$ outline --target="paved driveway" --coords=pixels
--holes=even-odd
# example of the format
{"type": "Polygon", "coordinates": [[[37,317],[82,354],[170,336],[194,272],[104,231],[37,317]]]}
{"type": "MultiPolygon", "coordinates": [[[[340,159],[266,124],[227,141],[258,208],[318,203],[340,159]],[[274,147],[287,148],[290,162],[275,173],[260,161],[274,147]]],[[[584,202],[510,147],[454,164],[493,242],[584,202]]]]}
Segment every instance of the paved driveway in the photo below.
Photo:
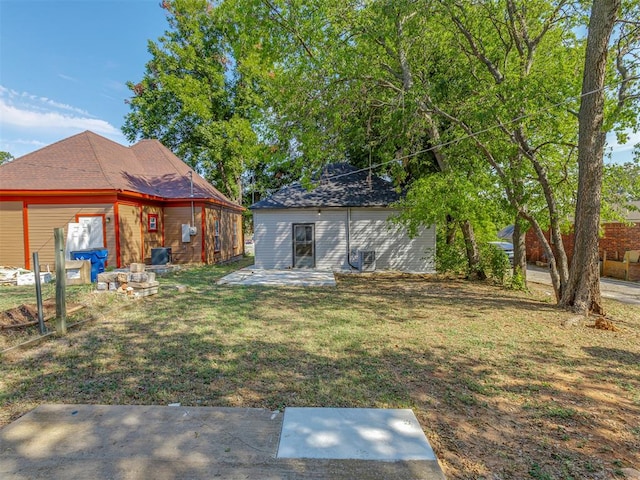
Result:
{"type": "MultiPolygon", "coordinates": [[[[601,278],[600,282],[601,294],[602,298],[607,298],[614,299],[623,303],[640,305],[640,283],[636,282],[629,282],[608,278],[601,278]]],[[[528,266],[527,271],[527,279],[531,282],[551,285],[550,275],[547,269],[536,267],[528,266]]]]}

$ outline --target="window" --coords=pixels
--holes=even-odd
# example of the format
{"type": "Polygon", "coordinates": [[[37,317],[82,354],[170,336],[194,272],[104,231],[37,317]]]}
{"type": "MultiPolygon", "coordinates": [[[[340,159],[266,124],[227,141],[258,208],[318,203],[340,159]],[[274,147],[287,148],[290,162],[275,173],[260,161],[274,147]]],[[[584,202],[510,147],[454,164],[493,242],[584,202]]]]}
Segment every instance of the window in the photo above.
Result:
{"type": "Polygon", "coordinates": [[[148,231],[151,232],[157,232],[158,230],[158,214],[148,214],[148,231]]]}
{"type": "Polygon", "coordinates": [[[220,250],[220,223],[219,219],[215,219],[214,224],[214,252],[219,252],[220,250]]]}
{"type": "Polygon", "coordinates": [[[238,246],[238,223],[236,219],[233,224],[233,247],[235,250],[238,246]]]}

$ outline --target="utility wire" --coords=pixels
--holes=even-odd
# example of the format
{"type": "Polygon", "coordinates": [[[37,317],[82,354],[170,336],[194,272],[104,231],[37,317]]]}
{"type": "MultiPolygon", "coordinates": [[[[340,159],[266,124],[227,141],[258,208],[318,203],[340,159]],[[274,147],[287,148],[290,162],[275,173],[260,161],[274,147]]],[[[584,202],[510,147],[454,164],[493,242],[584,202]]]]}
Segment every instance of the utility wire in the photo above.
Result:
{"type": "MultiPolygon", "coordinates": [[[[458,138],[445,142],[399,157],[372,165],[368,167],[348,172],[326,177],[328,179],[335,179],[363,172],[372,168],[376,168],[410,158],[444,147],[455,144],[467,139],[476,137],[493,130],[501,128],[501,124],[495,124],[472,133],[464,135],[458,138]]],[[[528,114],[524,114],[503,123],[510,124],[518,122],[525,119],[537,116],[577,100],[596,93],[616,86],[624,82],[620,81],[582,94],[577,97],[573,97],[551,105],[548,107],[528,114]]]]}
{"type": "MultiPolygon", "coordinates": [[[[376,168],[413,157],[441,148],[458,143],[469,138],[473,138],[501,127],[501,124],[494,124],[470,134],[465,134],[458,138],[429,147],[394,159],[374,164],[368,167],[340,174],[330,175],[326,179],[335,179],[369,170],[369,168],[376,168]]],[[[569,98],[533,112],[521,115],[503,123],[506,124],[512,124],[528,118],[532,118],[543,114],[548,113],[552,110],[598,92],[606,90],[617,86],[625,82],[621,80],[591,91],[581,94],[578,96],[569,98]]],[[[64,170],[83,173],[99,173],[94,169],[90,170],[86,169],[60,166],[50,166],[40,163],[20,161],[20,165],[28,165],[40,168],[49,168],[57,170],[64,170]]],[[[104,173],[119,175],[123,173],[128,173],[124,170],[104,170],[104,173]]],[[[490,99],[482,99],[478,101],[484,103],[490,99]]],[[[467,104],[464,101],[462,105],[467,104]]]]}

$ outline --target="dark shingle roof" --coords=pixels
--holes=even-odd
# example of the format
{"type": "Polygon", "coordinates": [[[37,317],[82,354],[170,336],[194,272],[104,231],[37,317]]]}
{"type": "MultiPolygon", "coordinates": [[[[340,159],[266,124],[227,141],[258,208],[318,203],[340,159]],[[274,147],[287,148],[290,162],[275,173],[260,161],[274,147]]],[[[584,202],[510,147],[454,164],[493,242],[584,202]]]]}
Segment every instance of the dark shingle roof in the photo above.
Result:
{"type": "Polygon", "coordinates": [[[362,171],[346,163],[339,163],[326,166],[323,171],[320,182],[313,189],[307,190],[299,181],[283,188],[271,196],[252,205],[250,209],[254,210],[263,209],[308,208],[352,207],[381,207],[390,205],[400,199],[400,195],[396,191],[392,183],[372,174],[369,182],[369,170],[362,171]]]}

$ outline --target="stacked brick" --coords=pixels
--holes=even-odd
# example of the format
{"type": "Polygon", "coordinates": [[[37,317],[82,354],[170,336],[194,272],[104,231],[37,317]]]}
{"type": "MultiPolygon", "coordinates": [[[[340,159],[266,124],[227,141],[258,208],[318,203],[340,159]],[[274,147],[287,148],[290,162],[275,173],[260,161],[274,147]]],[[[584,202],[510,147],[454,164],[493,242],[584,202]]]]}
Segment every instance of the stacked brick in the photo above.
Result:
{"type": "Polygon", "coordinates": [[[100,291],[113,291],[132,298],[138,298],[158,294],[159,283],[156,279],[156,273],[145,271],[145,264],[139,263],[132,263],[130,267],[129,271],[121,271],[105,272],[98,274],[98,279],[97,289],[100,291]]]}

